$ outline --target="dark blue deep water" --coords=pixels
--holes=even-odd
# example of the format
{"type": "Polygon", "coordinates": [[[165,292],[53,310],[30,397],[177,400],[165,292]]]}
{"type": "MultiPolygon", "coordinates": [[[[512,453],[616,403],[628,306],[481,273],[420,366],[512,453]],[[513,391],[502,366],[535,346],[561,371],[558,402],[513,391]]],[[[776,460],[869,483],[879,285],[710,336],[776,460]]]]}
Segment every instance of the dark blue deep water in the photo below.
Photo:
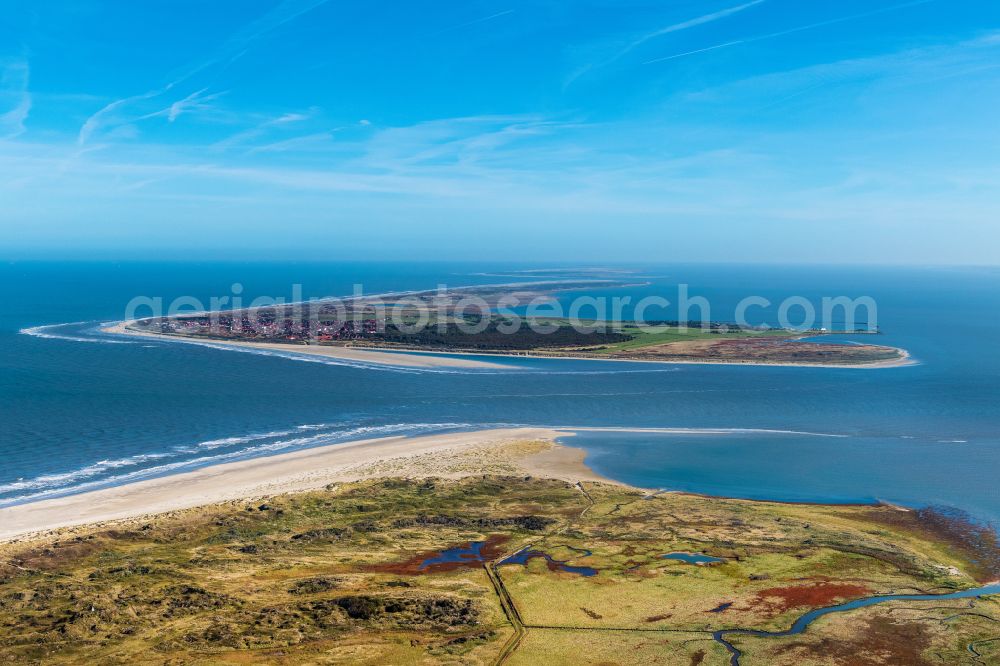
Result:
{"type": "MultiPolygon", "coordinates": [[[[743,497],[845,502],[879,499],[913,505],[945,503],[987,520],[1000,521],[1000,494],[996,491],[1000,457],[1000,273],[997,269],[661,266],[636,268],[650,286],[619,288],[609,293],[636,297],[658,292],[673,300],[678,282],[711,300],[713,320],[731,319],[737,301],[758,294],[776,303],[786,296],[872,296],[878,303],[879,342],[906,347],[921,364],[881,370],[635,364],[561,360],[506,359],[507,371],[406,371],[241,353],[177,343],[112,340],[93,331],[99,323],[122,319],[126,302],[136,295],[209,298],[231,294],[231,284],[241,283],[246,300],[261,295],[292,297],[291,285],[301,283],[304,297],[350,294],[355,283],[364,283],[366,293],[512,280],[510,271],[531,267],[446,264],[10,263],[0,270],[0,504],[21,501],[239,458],[390,433],[406,434],[504,424],[737,429],[715,434],[584,432],[565,441],[587,448],[591,465],[604,474],[639,485],[743,497]]],[[[756,317],[774,323],[773,309],[756,317]]]]}

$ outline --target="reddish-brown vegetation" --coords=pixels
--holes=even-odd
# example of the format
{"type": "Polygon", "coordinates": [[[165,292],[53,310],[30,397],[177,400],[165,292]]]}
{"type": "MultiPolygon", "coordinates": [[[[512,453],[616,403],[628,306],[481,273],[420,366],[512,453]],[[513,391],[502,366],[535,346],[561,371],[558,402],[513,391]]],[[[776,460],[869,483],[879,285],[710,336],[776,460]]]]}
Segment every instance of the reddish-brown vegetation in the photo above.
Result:
{"type": "Polygon", "coordinates": [[[796,660],[782,663],[798,663],[814,658],[845,666],[884,666],[896,664],[910,666],[928,666],[932,663],[923,654],[931,646],[931,639],[926,626],[918,622],[895,622],[884,616],[880,616],[868,620],[865,627],[861,629],[856,637],[849,639],[826,637],[815,643],[798,641],[782,646],[775,654],[791,657],[796,660]]]}
{"type": "Polygon", "coordinates": [[[930,540],[948,544],[972,565],[972,574],[982,583],[1000,578],[1000,540],[997,533],[991,527],[977,523],[967,513],[947,507],[927,507],[915,511],[875,510],[864,518],[900,528],[904,528],[930,540]]]}
{"type": "Polygon", "coordinates": [[[821,582],[807,585],[770,588],[757,593],[754,608],[768,610],[777,613],[800,607],[816,608],[830,605],[836,601],[845,601],[866,596],[872,592],[869,588],[858,584],[821,582]]]}

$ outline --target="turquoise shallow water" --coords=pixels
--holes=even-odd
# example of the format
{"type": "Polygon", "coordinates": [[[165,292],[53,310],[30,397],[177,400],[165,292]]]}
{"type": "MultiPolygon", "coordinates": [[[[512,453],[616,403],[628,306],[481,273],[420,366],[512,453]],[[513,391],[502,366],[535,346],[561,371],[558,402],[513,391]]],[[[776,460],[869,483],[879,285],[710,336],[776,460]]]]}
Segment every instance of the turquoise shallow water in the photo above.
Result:
{"type": "Polygon", "coordinates": [[[661,556],[665,559],[677,560],[689,564],[696,564],[694,565],[705,564],[720,563],[725,561],[723,559],[706,555],[691,553],[675,552],[665,554],[661,556]]]}
{"type": "Polygon", "coordinates": [[[900,269],[653,266],[637,268],[651,285],[612,290],[619,295],[671,294],[680,281],[711,300],[714,319],[730,319],[740,297],[759,294],[776,302],[789,295],[872,295],[879,305],[880,342],[907,347],[922,364],[885,370],[626,364],[581,361],[506,359],[503,371],[410,371],[231,352],[190,345],[113,340],[94,332],[98,323],[122,318],[125,302],[137,295],[210,297],[229,294],[232,282],[242,283],[245,295],[291,296],[291,284],[302,283],[305,297],[347,294],[361,281],[368,293],[509,280],[516,266],[339,264],[83,264],[13,263],[0,269],[0,504],[175,472],[206,464],[389,433],[410,434],[508,424],[738,429],[720,434],[582,433],[566,442],[587,448],[590,463],[602,473],[643,486],[747,497],[844,502],[880,499],[910,504],[947,504],[988,520],[1000,520],[1000,499],[992,481],[1000,467],[1000,276],[995,269],[900,269]]]}

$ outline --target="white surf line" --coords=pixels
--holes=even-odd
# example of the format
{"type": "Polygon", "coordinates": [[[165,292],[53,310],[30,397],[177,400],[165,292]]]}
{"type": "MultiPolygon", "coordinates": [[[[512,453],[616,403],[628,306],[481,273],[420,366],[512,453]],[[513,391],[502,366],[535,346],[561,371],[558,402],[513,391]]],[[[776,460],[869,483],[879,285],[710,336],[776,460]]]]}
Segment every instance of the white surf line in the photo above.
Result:
{"type": "Polygon", "coordinates": [[[18,333],[24,335],[44,339],[60,340],[78,342],[112,344],[135,344],[135,341],[129,340],[111,340],[98,337],[91,338],[74,335],[63,335],[58,333],[48,332],[59,328],[87,324],[96,322],[82,321],[28,327],[19,329],[18,333]]]}
{"type": "MultiPolygon", "coordinates": [[[[492,428],[491,424],[445,422],[441,423],[401,423],[350,427],[344,430],[334,430],[304,437],[276,439],[298,431],[305,432],[316,426],[298,426],[292,430],[263,433],[252,439],[253,435],[229,438],[233,440],[230,446],[242,443],[266,442],[224,453],[204,455],[138,469],[122,474],[76,483],[72,482],[98,476],[103,472],[117,468],[134,466],[150,460],[176,458],[220,447],[206,446],[223,440],[211,440],[193,445],[181,446],[166,452],[140,454],[112,461],[100,461],[68,472],[47,474],[0,485],[0,494],[19,490],[38,491],[0,499],[0,508],[108,487],[114,487],[153,477],[165,476],[233,461],[265,458],[271,454],[352,443],[380,437],[412,438],[450,431],[471,432],[492,428]]],[[[503,423],[502,429],[511,427],[503,423]]]]}

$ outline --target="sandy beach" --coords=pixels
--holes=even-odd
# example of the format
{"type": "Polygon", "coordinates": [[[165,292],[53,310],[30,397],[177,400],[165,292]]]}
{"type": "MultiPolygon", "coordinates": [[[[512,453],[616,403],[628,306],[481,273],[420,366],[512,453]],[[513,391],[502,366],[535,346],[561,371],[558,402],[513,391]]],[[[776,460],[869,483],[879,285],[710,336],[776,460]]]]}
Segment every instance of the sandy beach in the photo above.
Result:
{"type": "Polygon", "coordinates": [[[195,339],[141,332],[126,328],[130,322],[120,322],[102,329],[106,333],[143,337],[157,340],[231,348],[243,348],[263,351],[291,353],[385,365],[414,368],[511,369],[509,365],[451,355],[433,355],[414,352],[393,352],[355,347],[284,344],[276,343],[262,343],[243,341],[218,341],[203,339],[195,339]]]}
{"type": "Polygon", "coordinates": [[[515,428],[435,435],[414,438],[392,437],[357,441],[218,465],[185,473],[79,494],[0,509],[0,542],[31,536],[40,536],[56,529],[126,520],[226,501],[247,500],[320,488],[329,484],[376,477],[436,477],[453,478],[482,474],[527,474],[570,481],[609,481],[584,466],[584,451],[558,445],[553,439],[572,433],[543,428],[515,428]]]}
{"type": "MultiPolygon", "coordinates": [[[[509,353],[470,351],[457,352],[449,351],[437,351],[433,354],[504,358],[519,358],[626,363],[681,365],[708,365],[766,367],[825,368],[854,369],[877,369],[920,365],[919,361],[913,358],[906,349],[892,347],[901,355],[897,358],[863,363],[848,364],[740,361],[715,360],[709,359],[689,360],[609,357],[515,352],[509,353]]],[[[375,352],[392,352],[381,348],[341,348],[375,352]]],[[[397,351],[396,354],[421,354],[415,351],[397,351]]],[[[266,347],[275,346],[266,342],[266,347]]],[[[503,366],[508,369],[516,366],[503,366]]]]}
{"type": "Polygon", "coordinates": [[[196,339],[141,332],[126,327],[132,322],[120,322],[102,329],[106,333],[135,336],[161,340],[170,340],[184,343],[217,346],[221,348],[243,348],[318,356],[395,366],[417,368],[511,369],[515,366],[469,358],[471,356],[490,358],[529,358],[655,364],[796,367],[813,368],[878,369],[919,365],[905,349],[895,348],[900,354],[899,358],[867,363],[847,364],[732,361],[704,359],[697,360],[608,358],[551,354],[478,352],[474,351],[462,352],[441,351],[428,354],[417,351],[391,350],[374,347],[361,347],[306,345],[236,341],[220,341],[196,339]]]}

